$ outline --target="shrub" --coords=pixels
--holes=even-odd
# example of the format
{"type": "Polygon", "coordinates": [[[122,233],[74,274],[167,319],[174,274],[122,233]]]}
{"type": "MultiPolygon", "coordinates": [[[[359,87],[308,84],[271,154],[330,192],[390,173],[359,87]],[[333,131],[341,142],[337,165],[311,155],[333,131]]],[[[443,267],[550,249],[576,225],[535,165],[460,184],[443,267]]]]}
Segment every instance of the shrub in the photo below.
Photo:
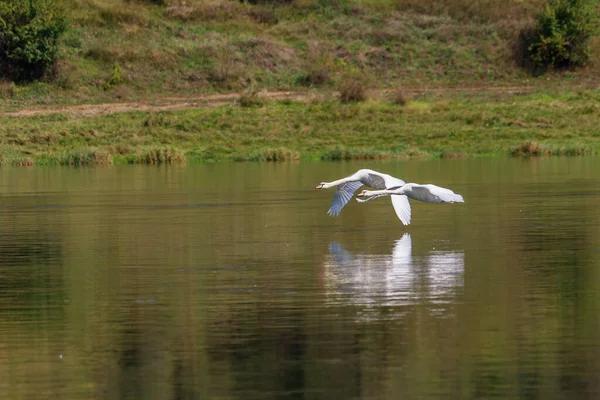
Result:
{"type": "Polygon", "coordinates": [[[108,90],[122,82],[122,78],[121,76],[122,70],[118,63],[113,64],[113,69],[111,74],[104,86],[105,90],[108,90]]]}
{"type": "Polygon", "coordinates": [[[259,97],[259,88],[254,85],[252,85],[242,91],[239,96],[239,103],[241,107],[259,107],[264,104],[263,100],[259,97]]]}
{"type": "Polygon", "coordinates": [[[367,78],[363,74],[359,73],[346,73],[342,78],[340,85],[340,100],[344,103],[362,102],[367,99],[366,88],[368,84],[367,78]]]}
{"type": "Polygon", "coordinates": [[[32,80],[40,78],[56,61],[59,48],[58,43],[61,36],[67,28],[67,22],[63,10],[50,0],[15,0],[8,2],[0,2],[0,75],[15,80],[32,80]]]}
{"type": "Polygon", "coordinates": [[[392,95],[392,101],[396,104],[401,106],[405,106],[409,103],[409,98],[405,92],[399,87],[398,87],[393,90],[392,95]]]}
{"type": "Polygon", "coordinates": [[[594,4],[594,0],[550,0],[543,12],[538,16],[536,26],[532,29],[523,31],[520,36],[521,48],[527,47],[527,60],[533,67],[545,69],[549,67],[562,68],[581,66],[587,62],[589,57],[589,42],[596,30],[596,18],[594,4]]]}
{"type": "Polygon", "coordinates": [[[310,87],[317,86],[322,86],[326,85],[330,82],[331,78],[331,73],[327,67],[319,64],[315,64],[317,65],[312,66],[306,74],[301,76],[297,79],[297,83],[301,85],[310,87]]]}

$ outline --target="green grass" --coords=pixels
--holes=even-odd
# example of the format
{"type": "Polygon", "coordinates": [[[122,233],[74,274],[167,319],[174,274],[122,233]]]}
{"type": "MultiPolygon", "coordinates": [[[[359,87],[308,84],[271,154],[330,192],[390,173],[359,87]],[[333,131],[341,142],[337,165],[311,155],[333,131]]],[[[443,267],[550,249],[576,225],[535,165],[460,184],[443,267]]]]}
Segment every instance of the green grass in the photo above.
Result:
{"type": "Polygon", "coordinates": [[[600,149],[600,90],[587,91],[537,92],[525,95],[493,94],[453,94],[449,97],[415,97],[404,107],[392,101],[369,101],[362,103],[342,104],[336,100],[314,101],[306,103],[291,101],[265,101],[253,107],[243,107],[236,104],[217,107],[168,112],[133,112],[85,117],[58,114],[32,117],[0,117],[0,158],[10,164],[54,164],[78,165],[122,163],[144,163],[148,164],[229,161],[286,161],[302,159],[334,160],[441,157],[446,158],[507,154],[533,156],[562,154],[567,155],[596,154],[600,149]]]}
{"type": "MultiPolygon", "coordinates": [[[[599,74],[594,64],[580,71],[546,75],[542,78],[532,78],[517,66],[514,50],[519,31],[533,22],[533,17],[543,8],[544,0],[510,0],[502,3],[480,0],[455,0],[444,2],[433,0],[296,0],[286,5],[252,5],[232,0],[211,0],[167,1],[165,6],[154,5],[150,2],[117,0],[58,0],[66,6],[72,26],[62,41],[61,57],[55,68],[55,74],[37,83],[13,86],[0,82],[0,105],[98,102],[147,99],[172,95],[190,95],[243,90],[251,83],[263,89],[331,88],[343,90],[357,73],[365,78],[365,86],[376,88],[522,84],[547,86],[548,80],[580,82],[585,79],[595,80],[599,74]]],[[[595,42],[591,51],[598,53],[599,44],[595,42]]]]}

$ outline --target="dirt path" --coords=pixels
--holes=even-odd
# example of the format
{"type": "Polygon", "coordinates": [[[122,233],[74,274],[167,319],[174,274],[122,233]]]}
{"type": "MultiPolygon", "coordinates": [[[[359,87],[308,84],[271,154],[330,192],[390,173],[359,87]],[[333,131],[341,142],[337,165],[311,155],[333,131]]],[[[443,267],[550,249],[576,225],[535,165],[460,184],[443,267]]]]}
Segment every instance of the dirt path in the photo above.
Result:
{"type": "MultiPolygon", "coordinates": [[[[97,115],[136,111],[160,111],[183,110],[197,108],[206,108],[232,104],[239,100],[240,95],[235,93],[229,94],[220,94],[201,96],[179,97],[166,97],[155,101],[123,102],[36,107],[30,107],[15,111],[0,111],[0,116],[19,117],[40,116],[58,114],[68,114],[80,117],[91,117],[97,115]]],[[[460,92],[472,93],[479,92],[514,93],[525,93],[531,91],[533,87],[525,86],[512,86],[510,87],[479,87],[427,89],[407,89],[406,92],[410,95],[429,93],[460,92]]],[[[274,92],[262,92],[257,95],[261,98],[272,100],[282,100],[307,101],[321,97],[334,96],[333,92],[272,91],[274,92]]],[[[382,98],[390,94],[391,90],[377,90],[369,93],[376,98],[382,98]]]]}

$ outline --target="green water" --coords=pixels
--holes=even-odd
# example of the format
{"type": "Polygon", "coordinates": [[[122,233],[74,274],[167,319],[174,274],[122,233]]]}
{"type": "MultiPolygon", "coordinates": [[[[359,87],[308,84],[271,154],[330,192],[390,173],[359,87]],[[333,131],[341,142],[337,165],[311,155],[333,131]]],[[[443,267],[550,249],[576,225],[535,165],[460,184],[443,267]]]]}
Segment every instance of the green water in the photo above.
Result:
{"type": "Polygon", "coordinates": [[[381,162],[201,165],[176,168],[124,167],[88,169],[46,168],[0,170],[0,399],[380,399],[465,398],[587,399],[600,397],[600,161],[596,158],[546,158],[381,162]],[[426,204],[413,202],[412,226],[404,227],[395,216],[388,197],[361,204],[353,200],[336,219],[325,215],[334,190],[316,191],[315,184],[344,177],[360,168],[372,168],[409,181],[447,186],[465,197],[465,204],[426,204]]]}

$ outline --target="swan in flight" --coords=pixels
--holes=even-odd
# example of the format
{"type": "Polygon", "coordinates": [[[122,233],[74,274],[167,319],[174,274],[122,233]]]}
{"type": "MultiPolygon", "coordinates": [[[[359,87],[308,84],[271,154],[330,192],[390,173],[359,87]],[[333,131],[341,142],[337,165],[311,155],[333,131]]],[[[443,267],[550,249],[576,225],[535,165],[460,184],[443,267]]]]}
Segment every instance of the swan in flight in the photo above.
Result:
{"type": "MultiPolygon", "coordinates": [[[[382,190],[396,188],[404,186],[405,182],[390,175],[367,169],[362,169],[345,178],[330,182],[322,182],[316,186],[316,189],[327,189],[336,186],[338,186],[328,211],[328,215],[333,216],[337,216],[353,196],[355,192],[363,185],[376,189],[382,190]]],[[[390,195],[393,207],[398,217],[404,225],[410,225],[411,213],[410,204],[406,195],[398,195],[390,193],[384,195],[390,195]]]]}
{"type": "Polygon", "coordinates": [[[360,202],[366,202],[378,197],[390,195],[404,195],[415,200],[430,203],[447,203],[464,202],[463,197],[449,189],[430,184],[424,184],[408,183],[401,186],[393,188],[387,188],[383,190],[370,191],[364,190],[356,196],[359,197],[371,196],[366,199],[356,199],[360,202]]]}

